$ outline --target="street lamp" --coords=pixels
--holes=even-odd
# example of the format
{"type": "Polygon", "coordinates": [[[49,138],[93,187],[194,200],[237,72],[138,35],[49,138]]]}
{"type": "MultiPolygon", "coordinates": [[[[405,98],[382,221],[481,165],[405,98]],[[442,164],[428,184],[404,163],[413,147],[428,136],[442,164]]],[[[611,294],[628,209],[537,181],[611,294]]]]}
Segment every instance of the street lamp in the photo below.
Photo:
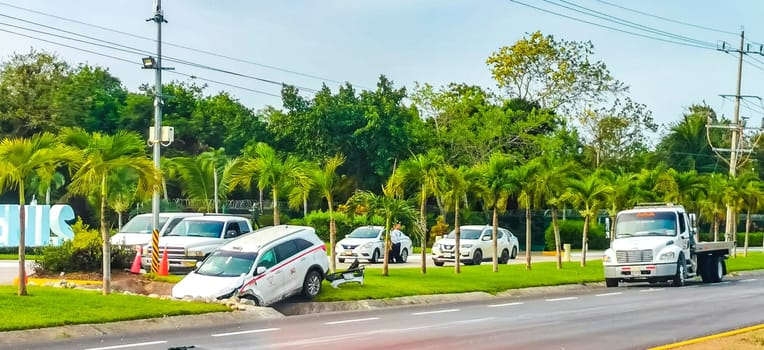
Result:
{"type": "Polygon", "coordinates": [[[150,56],[142,58],[143,67],[141,68],[146,69],[156,69],[156,61],[153,56],[150,56]]]}

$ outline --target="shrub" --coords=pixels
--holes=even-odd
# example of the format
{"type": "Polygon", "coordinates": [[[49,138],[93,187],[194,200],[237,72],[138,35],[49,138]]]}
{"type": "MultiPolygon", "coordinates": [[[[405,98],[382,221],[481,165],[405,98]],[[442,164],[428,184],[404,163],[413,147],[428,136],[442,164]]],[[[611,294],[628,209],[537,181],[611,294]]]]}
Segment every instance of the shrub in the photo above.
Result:
{"type": "MultiPolygon", "coordinates": [[[[560,229],[560,244],[570,243],[572,249],[581,249],[582,243],[581,244],[584,222],[581,220],[567,220],[563,221],[559,221],[560,229]]],[[[603,226],[591,221],[588,233],[589,250],[601,250],[609,248],[609,241],[605,236],[603,226]]],[[[555,250],[555,244],[553,228],[551,223],[545,231],[545,240],[547,250],[555,250]]]]}
{"type": "MultiPolygon", "coordinates": [[[[764,238],[764,232],[749,232],[749,247],[757,247],[762,246],[762,241],[764,238]]],[[[701,242],[709,242],[713,241],[713,233],[700,233],[700,238],[699,236],[701,242]]],[[[745,240],[745,232],[739,232],[736,237],[737,241],[737,247],[741,248],[744,244],[745,240]]],[[[719,233],[719,237],[720,241],[724,241],[724,233],[723,231],[719,233]]]]}
{"type": "MultiPolygon", "coordinates": [[[[361,226],[372,224],[373,225],[383,225],[382,218],[377,216],[373,217],[370,224],[365,216],[351,215],[341,212],[334,212],[334,216],[336,228],[337,240],[341,239],[355,228],[361,226]]],[[[309,226],[315,228],[317,235],[325,242],[330,242],[329,223],[329,213],[322,211],[313,211],[303,218],[290,220],[289,224],[309,226]]]]}

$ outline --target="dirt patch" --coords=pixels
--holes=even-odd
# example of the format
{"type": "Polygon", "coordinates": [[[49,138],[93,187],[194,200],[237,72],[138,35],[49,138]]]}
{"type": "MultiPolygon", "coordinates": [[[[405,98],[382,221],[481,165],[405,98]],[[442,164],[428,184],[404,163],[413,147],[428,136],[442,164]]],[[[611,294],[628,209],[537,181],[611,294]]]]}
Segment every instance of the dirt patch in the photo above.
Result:
{"type": "MultiPolygon", "coordinates": [[[[122,271],[114,271],[111,277],[111,287],[113,291],[120,292],[126,291],[131,293],[147,295],[151,294],[164,295],[169,296],[175,283],[162,282],[154,281],[141,274],[134,274],[122,271]]],[[[94,272],[70,272],[62,275],[58,274],[52,275],[40,275],[36,274],[30,277],[72,281],[80,280],[89,281],[97,281],[99,282],[103,280],[102,274],[94,272]]],[[[101,288],[101,285],[91,285],[92,288],[101,288]]]]}

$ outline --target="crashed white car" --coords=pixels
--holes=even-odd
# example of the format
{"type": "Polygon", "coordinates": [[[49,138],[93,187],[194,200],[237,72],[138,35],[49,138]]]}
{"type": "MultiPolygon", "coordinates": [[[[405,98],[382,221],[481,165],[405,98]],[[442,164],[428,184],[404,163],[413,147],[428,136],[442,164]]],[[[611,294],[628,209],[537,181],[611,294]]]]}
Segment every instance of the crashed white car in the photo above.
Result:
{"type": "Polygon", "coordinates": [[[203,298],[224,299],[234,296],[255,301],[260,306],[269,305],[299,293],[308,299],[316,297],[320,292],[323,280],[328,270],[328,260],[324,243],[320,240],[312,227],[285,225],[280,225],[259,230],[243,236],[228,243],[211,253],[204,261],[199,263],[197,269],[189,274],[172,288],[172,294],[174,298],[198,297],[203,298]]]}
{"type": "MultiPolygon", "coordinates": [[[[338,261],[342,263],[346,260],[361,259],[366,259],[371,263],[376,263],[380,258],[384,256],[384,244],[385,230],[383,226],[363,226],[355,229],[348,235],[337,243],[335,249],[337,253],[338,261]]],[[[400,252],[400,258],[395,262],[404,263],[407,261],[408,255],[412,253],[412,240],[406,235],[402,233],[400,252]]]]}

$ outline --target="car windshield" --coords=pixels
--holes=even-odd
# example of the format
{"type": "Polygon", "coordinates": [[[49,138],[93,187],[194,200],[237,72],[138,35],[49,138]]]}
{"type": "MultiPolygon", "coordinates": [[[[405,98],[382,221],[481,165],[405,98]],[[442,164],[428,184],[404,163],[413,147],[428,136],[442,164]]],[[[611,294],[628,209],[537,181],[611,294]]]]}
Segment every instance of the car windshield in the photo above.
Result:
{"type": "Polygon", "coordinates": [[[219,238],[221,234],[223,223],[216,221],[186,220],[183,220],[176,226],[173,229],[167,236],[185,236],[202,237],[219,238]]]}
{"type": "MultiPolygon", "coordinates": [[[[462,228],[460,231],[460,239],[464,239],[473,240],[479,239],[480,236],[482,232],[482,229],[468,229],[462,228]]],[[[446,237],[447,238],[455,238],[455,231],[451,231],[446,237]]]]}
{"type": "Polygon", "coordinates": [[[676,235],[676,214],[672,212],[639,212],[637,213],[625,213],[618,216],[615,227],[616,237],[619,238],[639,236],[672,236],[676,235]]]}
{"type": "Polygon", "coordinates": [[[211,276],[232,277],[241,275],[242,273],[247,274],[251,271],[252,267],[258,253],[248,252],[223,251],[219,250],[212,253],[202,264],[196,271],[197,274],[211,276]]]}
{"type": "Polygon", "coordinates": [[[379,229],[371,227],[360,227],[352,231],[348,237],[353,238],[374,238],[378,237],[379,231],[379,229]]]}
{"type": "MultiPolygon", "coordinates": [[[[123,226],[119,232],[124,233],[134,233],[149,234],[152,232],[153,224],[153,218],[150,216],[136,216],[130,220],[123,226]]],[[[163,217],[159,216],[159,229],[164,226],[168,219],[167,217],[163,217]]]]}

